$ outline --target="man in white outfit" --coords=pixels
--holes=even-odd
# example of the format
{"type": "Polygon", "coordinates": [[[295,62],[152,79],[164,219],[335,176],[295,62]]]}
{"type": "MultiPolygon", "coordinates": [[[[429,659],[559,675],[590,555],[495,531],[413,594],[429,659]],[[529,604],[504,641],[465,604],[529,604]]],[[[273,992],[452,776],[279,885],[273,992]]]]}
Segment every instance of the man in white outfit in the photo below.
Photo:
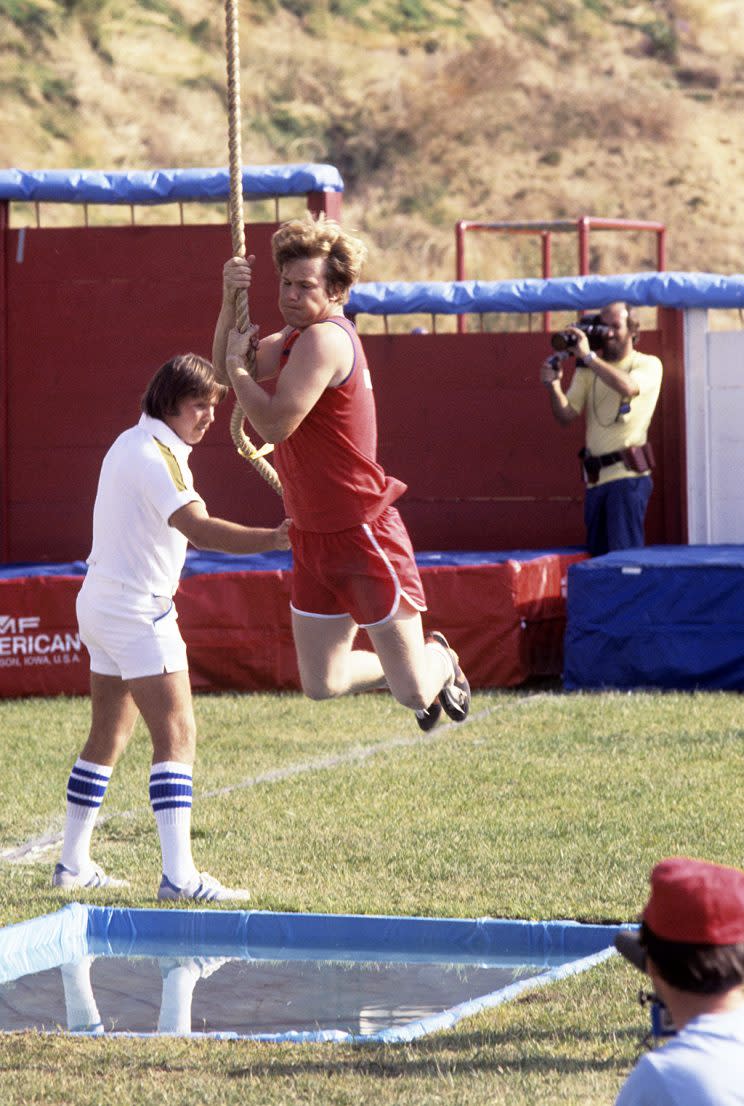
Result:
{"type": "Polygon", "coordinates": [[[153,759],[150,777],[150,800],[159,833],[162,856],[162,877],[157,898],[205,901],[246,900],[248,891],[225,888],[213,877],[197,869],[191,854],[192,769],[195,753],[196,732],[185,644],[181,636],[173,601],[189,542],[198,548],[242,554],[289,548],[288,519],[274,529],[251,528],[211,516],[194,488],[188,461],[192,447],[200,442],[214,420],[214,408],[228,390],[216,381],[210,362],[191,353],[175,357],[159,368],[144,393],[140,423],[118,436],[103,460],[93,515],[93,539],[86,577],[76,603],[81,638],[90,654],[91,732],[70,774],[67,790],[67,813],[61,858],[53,873],[53,886],[70,889],[126,885],[126,881],[112,879],[90,857],[91,834],[115,764],[129,741],[139,712],[152,735],[153,759]]]}

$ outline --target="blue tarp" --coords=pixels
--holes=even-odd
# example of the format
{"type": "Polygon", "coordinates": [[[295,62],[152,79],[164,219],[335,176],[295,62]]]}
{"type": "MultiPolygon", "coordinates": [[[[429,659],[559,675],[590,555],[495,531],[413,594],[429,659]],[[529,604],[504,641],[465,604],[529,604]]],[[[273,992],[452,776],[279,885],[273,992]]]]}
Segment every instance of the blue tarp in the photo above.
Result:
{"type": "Polygon", "coordinates": [[[744,690],[744,545],[694,546],[657,546],[612,553],[568,568],[567,623],[564,645],[564,685],[567,689],[636,688],[744,690]]]}
{"type": "MultiPolygon", "coordinates": [[[[194,575],[233,572],[290,570],[292,564],[290,552],[275,551],[267,553],[238,556],[212,552],[189,551],[181,578],[194,575]]],[[[418,567],[454,566],[498,564],[511,560],[520,562],[557,554],[570,554],[583,551],[575,547],[569,548],[538,550],[484,551],[426,551],[415,554],[418,567]]],[[[17,563],[0,566],[0,580],[42,576],[83,576],[88,569],[84,560],[63,563],[17,563]]]]}
{"type": "MultiPolygon", "coordinates": [[[[189,551],[182,575],[183,578],[197,574],[291,569],[291,552],[275,552],[242,556],[196,551],[189,551]]],[[[488,564],[502,564],[508,561],[526,561],[545,556],[580,552],[579,548],[564,548],[562,549],[494,551],[423,551],[415,554],[415,559],[419,568],[446,566],[470,566],[488,564]]]]}
{"type": "Polygon", "coordinates": [[[58,563],[18,562],[4,565],[0,565],[0,580],[21,579],[42,576],[84,576],[88,568],[84,561],[73,561],[75,562],[58,563]]]}
{"type": "Polygon", "coordinates": [[[76,960],[87,953],[88,939],[88,909],[78,903],[71,903],[53,914],[35,918],[0,929],[0,984],[55,967],[66,962],[76,960]]]}
{"type": "Polygon", "coordinates": [[[678,308],[744,308],[744,276],[689,272],[643,272],[632,274],[509,280],[496,282],[468,281],[409,283],[398,282],[357,284],[352,291],[348,306],[349,314],[389,315],[421,313],[430,314],[451,314],[501,312],[526,313],[565,310],[574,311],[597,308],[620,299],[636,305],[678,308]]]}
{"type": "MultiPolygon", "coordinates": [[[[222,200],[230,195],[230,179],[227,167],[197,169],[164,169],[149,171],[110,172],[99,170],[71,169],[27,171],[16,169],[0,170],[0,200],[43,202],[151,205],[176,202],[222,200]]],[[[344,192],[343,181],[337,169],[329,164],[305,163],[276,166],[243,166],[243,192],[246,199],[303,195],[312,192],[344,192]]]]}
{"type": "Polygon", "coordinates": [[[529,963],[544,965],[552,960],[579,958],[611,946],[616,928],[570,922],[527,922],[488,918],[470,919],[270,912],[266,911],[155,910],[88,907],[88,935],[98,953],[113,955],[156,955],[177,945],[181,954],[248,956],[252,959],[301,958],[397,959],[406,961],[529,963]]]}

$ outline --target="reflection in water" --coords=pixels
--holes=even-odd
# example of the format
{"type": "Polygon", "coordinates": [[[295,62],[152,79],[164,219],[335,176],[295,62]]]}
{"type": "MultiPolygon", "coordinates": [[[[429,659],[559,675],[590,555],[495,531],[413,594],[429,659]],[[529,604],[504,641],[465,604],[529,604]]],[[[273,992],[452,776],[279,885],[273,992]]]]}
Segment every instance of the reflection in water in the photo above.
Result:
{"type": "Polygon", "coordinates": [[[170,1034],[209,1033],[253,1035],[332,1030],[366,1037],[389,1027],[404,1025],[506,987],[519,980],[547,973],[557,962],[502,967],[498,965],[305,959],[277,960],[199,956],[138,957],[85,955],[60,967],[29,974],[0,985],[0,1027],[2,1031],[28,1029],[93,1033],[118,1032],[170,1034]]]}
{"type": "Polygon", "coordinates": [[[100,1017],[90,979],[90,969],[95,958],[90,954],[76,961],[61,965],[60,970],[63,985],[67,1028],[72,1032],[86,1032],[99,1034],[104,1032],[104,1027],[100,1017]]]}

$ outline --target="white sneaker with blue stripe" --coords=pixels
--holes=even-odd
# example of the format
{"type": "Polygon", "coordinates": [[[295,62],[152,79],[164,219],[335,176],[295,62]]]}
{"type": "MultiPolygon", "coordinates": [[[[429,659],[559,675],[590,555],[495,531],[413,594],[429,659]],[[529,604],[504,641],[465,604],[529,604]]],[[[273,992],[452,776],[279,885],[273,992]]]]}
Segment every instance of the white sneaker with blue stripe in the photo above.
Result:
{"type": "Polygon", "coordinates": [[[65,867],[61,862],[55,866],[52,879],[52,886],[66,890],[83,889],[129,887],[129,881],[115,878],[108,876],[100,866],[94,864],[90,870],[76,873],[65,867]]]}
{"type": "Polygon", "coordinates": [[[190,900],[202,902],[248,901],[250,897],[250,891],[243,889],[233,889],[225,887],[214,877],[205,872],[198,873],[194,878],[182,887],[177,887],[163,874],[157,897],[161,900],[190,900]]]}

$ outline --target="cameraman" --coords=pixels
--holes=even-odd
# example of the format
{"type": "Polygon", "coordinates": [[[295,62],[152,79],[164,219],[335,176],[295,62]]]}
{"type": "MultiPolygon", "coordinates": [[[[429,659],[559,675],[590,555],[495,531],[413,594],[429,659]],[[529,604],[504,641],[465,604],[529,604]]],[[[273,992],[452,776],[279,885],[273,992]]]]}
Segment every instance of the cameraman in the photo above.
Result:
{"type": "Polygon", "coordinates": [[[650,975],[656,996],[665,1005],[677,1032],[666,1044],[641,1058],[620,1090],[615,1106],[741,1106],[744,1101],[744,870],[682,857],[672,857],[657,864],[651,872],[651,895],[642,915],[640,935],[623,931],[615,940],[620,953],[650,975]]]}
{"type": "Polygon", "coordinates": [[[640,333],[636,312],[625,302],[615,302],[601,308],[597,323],[589,327],[596,350],[592,350],[586,324],[567,327],[563,337],[567,352],[552,355],[540,367],[540,380],[548,390],[552,412],[557,421],[566,426],[584,413],[586,422],[585,447],[581,454],[586,490],[584,513],[589,556],[643,545],[645,515],[653,484],[650,474],[654,459],[646,438],[660,391],[663,369],[659,358],[641,353],[634,349],[640,333]],[[563,364],[567,356],[576,356],[576,366],[568,391],[562,390],[563,364]]]}

